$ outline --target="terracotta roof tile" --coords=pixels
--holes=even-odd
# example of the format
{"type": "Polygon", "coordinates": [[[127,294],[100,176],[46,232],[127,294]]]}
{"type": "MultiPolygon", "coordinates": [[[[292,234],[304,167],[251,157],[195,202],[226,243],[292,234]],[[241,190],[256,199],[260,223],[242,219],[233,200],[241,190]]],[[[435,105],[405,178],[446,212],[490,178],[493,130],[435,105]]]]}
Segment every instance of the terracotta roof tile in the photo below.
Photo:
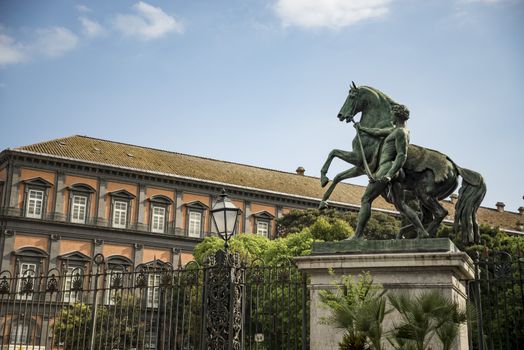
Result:
{"type": "MultiPolygon", "coordinates": [[[[15,150],[27,151],[45,155],[56,156],[113,166],[130,168],[225,183],[300,196],[320,199],[325,191],[320,185],[319,178],[258,167],[155,149],[76,135],[17,148],[15,150]]],[[[479,222],[508,229],[515,230],[518,222],[524,220],[519,214],[508,212],[501,213],[489,208],[481,208],[478,213],[479,222]]],[[[358,206],[364,190],[363,186],[341,183],[332,194],[331,200],[358,206]]],[[[375,208],[394,210],[393,206],[379,198],[374,203],[375,208]]],[[[453,207],[450,202],[444,202],[445,206],[453,217],[453,207]]]]}

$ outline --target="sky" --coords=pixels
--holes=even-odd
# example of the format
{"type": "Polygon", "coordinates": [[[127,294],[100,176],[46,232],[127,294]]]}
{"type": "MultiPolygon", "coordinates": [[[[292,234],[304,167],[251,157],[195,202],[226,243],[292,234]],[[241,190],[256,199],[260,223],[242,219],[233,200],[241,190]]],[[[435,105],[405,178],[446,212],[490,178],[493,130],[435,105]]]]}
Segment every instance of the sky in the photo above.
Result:
{"type": "MultiPolygon", "coordinates": [[[[411,143],[442,151],[460,166],[482,173],[489,188],[483,206],[492,207],[501,200],[511,212],[524,205],[523,107],[524,85],[524,0],[190,0],[148,1],[0,0],[0,150],[77,134],[292,172],[299,166],[306,168],[306,175],[317,176],[331,148],[350,150],[355,131],[351,125],[338,121],[337,115],[347,95],[350,82],[375,87],[410,109],[411,143]]],[[[350,166],[336,159],[329,172],[330,178],[350,166]]],[[[366,185],[364,176],[347,182],[366,185]]]]}

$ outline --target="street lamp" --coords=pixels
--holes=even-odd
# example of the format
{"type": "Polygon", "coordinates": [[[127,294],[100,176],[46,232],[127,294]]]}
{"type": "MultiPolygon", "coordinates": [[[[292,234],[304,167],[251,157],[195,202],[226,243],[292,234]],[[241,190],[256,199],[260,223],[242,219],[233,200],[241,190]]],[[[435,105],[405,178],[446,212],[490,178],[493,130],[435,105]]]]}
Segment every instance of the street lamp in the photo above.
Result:
{"type": "Polygon", "coordinates": [[[226,193],[225,189],[223,189],[221,194],[218,199],[213,206],[211,210],[212,218],[214,225],[215,229],[218,234],[224,241],[224,247],[227,252],[228,246],[228,241],[235,232],[236,227],[239,214],[241,210],[234,205],[228,197],[226,193]]]}

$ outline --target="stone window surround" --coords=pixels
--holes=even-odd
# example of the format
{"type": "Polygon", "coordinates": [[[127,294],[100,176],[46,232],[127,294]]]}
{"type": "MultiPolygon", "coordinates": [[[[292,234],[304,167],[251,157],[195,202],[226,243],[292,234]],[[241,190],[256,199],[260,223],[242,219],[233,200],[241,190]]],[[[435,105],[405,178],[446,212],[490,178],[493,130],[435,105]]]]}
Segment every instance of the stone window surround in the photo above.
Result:
{"type": "Polygon", "coordinates": [[[69,193],[69,200],[68,217],[67,221],[72,222],[73,204],[73,200],[74,196],[82,196],[87,197],[85,215],[85,219],[84,223],[88,223],[90,218],[90,212],[91,200],[92,194],[96,193],[95,189],[88,185],[83,183],[78,183],[68,187],[69,193]]]}
{"type": "Polygon", "coordinates": [[[14,274],[18,273],[21,263],[31,263],[36,264],[36,269],[35,273],[38,277],[41,271],[45,271],[44,261],[49,257],[48,253],[41,249],[36,247],[31,246],[29,247],[23,247],[17,250],[12,253],[15,258],[15,267],[14,274]]]}
{"type": "Polygon", "coordinates": [[[252,214],[252,215],[254,219],[253,226],[253,233],[257,235],[257,226],[259,222],[265,222],[269,225],[268,226],[267,238],[271,238],[273,233],[272,230],[272,221],[274,220],[275,216],[270,213],[266,211],[262,211],[252,214]]]}
{"type": "MultiPolygon", "coordinates": [[[[163,195],[155,195],[147,199],[149,202],[149,216],[148,220],[149,224],[148,231],[153,233],[153,207],[157,206],[165,209],[164,218],[164,228],[163,233],[168,232],[169,218],[170,213],[169,210],[172,204],[173,204],[173,200],[163,195]]],[[[159,232],[154,232],[157,233],[159,232]]]]}
{"type": "Polygon", "coordinates": [[[47,205],[49,193],[49,189],[54,186],[50,182],[40,177],[35,177],[30,179],[24,180],[22,182],[24,185],[24,198],[22,211],[23,215],[21,216],[27,217],[27,212],[29,200],[29,191],[32,190],[42,191],[43,193],[42,206],[41,211],[41,215],[40,219],[45,219],[47,212],[47,205]]]}
{"type": "MultiPolygon", "coordinates": [[[[197,212],[201,214],[201,220],[200,235],[199,237],[202,238],[204,234],[205,214],[209,207],[205,204],[199,201],[194,201],[183,205],[186,207],[185,233],[185,236],[190,237],[189,234],[189,224],[190,212],[197,212]]],[[[193,238],[197,238],[198,237],[193,237],[193,238]]]]}
{"type": "Polygon", "coordinates": [[[130,221],[131,205],[132,201],[137,197],[126,190],[123,189],[107,193],[111,197],[110,212],[110,218],[109,216],[110,227],[114,227],[113,225],[114,211],[114,204],[116,201],[125,202],[127,203],[126,221],[124,229],[129,228],[130,221]]]}

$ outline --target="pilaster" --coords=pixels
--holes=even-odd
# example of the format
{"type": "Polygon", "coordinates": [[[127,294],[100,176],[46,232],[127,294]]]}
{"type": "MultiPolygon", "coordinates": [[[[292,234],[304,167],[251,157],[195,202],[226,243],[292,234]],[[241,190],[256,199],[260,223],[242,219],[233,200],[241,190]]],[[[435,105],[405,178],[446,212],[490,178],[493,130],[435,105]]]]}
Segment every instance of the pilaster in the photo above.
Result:
{"type": "Polygon", "coordinates": [[[11,263],[12,257],[12,253],[14,249],[14,244],[16,232],[11,229],[4,229],[0,234],[4,234],[3,241],[3,245],[2,258],[0,262],[0,271],[7,270],[13,271],[13,267],[11,263]]]}
{"type": "Polygon", "coordinates": [[[60,251],[60,239],[61,239],[60,235],[55,233],[56,234],[51,234],[49,238],[49,265],[48,269],[50,270],[54,268],[58,268],[57,259],[58,256],[60,251]]]}
{"type": "Polygon", "coordinates": [[[137,198],[137,208],[138,212],[137,225],[136,223],[137,230],[146,231],[147,231],[147,225],[145,224],[146,220],[145,215],[145,208],[147,204],[146,193],[146,188],[145,184],[140,184],[139,187],[139,192],[137,198]]]}
{"type": "Polygon", "coordinates": [[[107,181],[103,179],[100,179],[99,183],[98,200],[97,225],[103,226],[107,226],[108,221],[106,215],[107,199],[106,201],[107,195],[107,181]]]}
{"type": "Polygon", "coordinates": [[[253,229],[251,222],[251,214],[252,216],[251,209],[251,202],[249,201],[245,201],[244,223],[244,232],[247,233],[252,233],[253,229]]]}
{"type": "Polygon", "coordinates": [[[180,189],[176,191],[175,212],[175,234],[182,235],[184,234],[184,229],[182,217],[183,213],[182,208],[183,210],[183,193],[180,189]]]}
{"type": "Polygon", "coordinates": [[[53,219],[57,221],[66,221],[66,215],[64,214],[66,211],[64,207],[65,203],[65,196],[67,192],[65,182],[65,174],[60,171],[57,175],[55,199],[55,202],[53,214],[53,219]]]}

